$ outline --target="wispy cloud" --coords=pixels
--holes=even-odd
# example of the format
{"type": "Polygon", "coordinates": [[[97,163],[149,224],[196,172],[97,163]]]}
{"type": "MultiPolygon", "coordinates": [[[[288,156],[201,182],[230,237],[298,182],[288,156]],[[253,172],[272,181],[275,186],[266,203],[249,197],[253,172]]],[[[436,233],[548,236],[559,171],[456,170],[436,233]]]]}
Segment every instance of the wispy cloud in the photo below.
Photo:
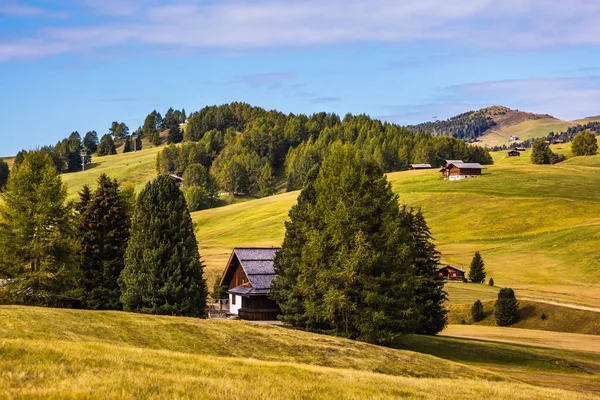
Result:
{"type": "Polygon", "coordinates": [[[59,18],[66,18],[69,13],[62,11],[53,11],[41,7],[24,4],[15,1],[5,0],[0,5],[0,17],[2,15],[13,18],[44,18],[48,19],[59,18]]]}
{"type": "Polygon", "coordinates": [[[278,88],[282,86],[284,82],[288,82],[293,80],[297,77],[295,73],[285,72],[272,72],[268,73],[252,74],[240,76],[232,80],[232,83],[241,83],[251,88],[266,87],[271,89],[278,88]]]}
{"type": "MultiPolygon", "coordinates": [[[[181,0],[166,1],[152,0],[77,0],[77,14],[70,19],[70,26],[51,27],[31,32],[21,32],[20,39],[0,44],[0,61],[49,55],[39,47],[61,48],[61,52],[75,52],[117,46],[147,46],[157,50],[161,48],[184,48],[198,50],[254,50],[340,44],[359,42],[408,43],[419,41],[441,43],[451,49],[459,44],[484,49],[536,49],[560,46],[600,45],[600,2],[593,0],[572,0],[567,3],[560,0],[507,0],[499,3],[491,0],[423,0],[419,1],[373,0],[367,2],[358,0],[233,0],[229,1],[181,0]],[[26,43],[26,50],[19,52],[1,50],[26,43]],[[94,24],[85,23],[91,12],[94,24]]],[[[13,3],[12,15],[38,12],[21,5],[20,12],[13,3]]]]}
{"type": "Polygon", "coordinates": [[[471,83],[451,86],[441,89],[434,101],[428,104],[388,106],[391,114],[379,116],[390,121],[402,123],[411,123],[431,121],[435,115],[441,120],[460,113],[491,105],[502,105],[526,111],[553,115],[558,118],[567,120],[600,114],[600,76],[579,76],[581,77],[505,80],[471,83]]]}

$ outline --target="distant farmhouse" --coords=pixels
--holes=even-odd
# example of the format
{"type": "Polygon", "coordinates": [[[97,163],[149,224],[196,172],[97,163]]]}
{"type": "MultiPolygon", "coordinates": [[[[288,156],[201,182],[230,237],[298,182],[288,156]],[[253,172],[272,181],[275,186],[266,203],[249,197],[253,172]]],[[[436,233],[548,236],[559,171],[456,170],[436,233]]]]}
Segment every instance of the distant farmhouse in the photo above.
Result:
{"type": "Polygon", "coordinates": [[[520,152],[515,150],[513,150],[508,152],[508,156],[512,157],[516,156],[520,156],[520,152]]]}
{"type": "Polygon", "coordinates": [[[519,140],[519,137],[515,136],[510,136],[510,140],[512,141],[516,141],[519,140]]]}
{"type": "Polygon", "coordinates": [[[275,255],[278,249],[274,248],[236,248],[232,252],[219,285],[229,287],[229,314],[238,315],[240,319],[251,320],[276,320],[280,310],[276,302],[268,298],[272,281],[275,277],[274,264],[275,255]]]}
{"type": "Polygon", "coordinates": [[[465,273],[467,272],[459,268],[451,265],[447,265],[437,270],[438,276],[447,281],[457,281],[466,282],[465,273]]]}
{"type": "Polygon", "coordinates": [[[433,167],[429,164],[411,164],[411,168],[414,170],[430,169],[433,167]]]}
{"type": "Polygon", "coordinates": [[[445,160],[443,167],[439,171],[443,173],[444,179],[452,181],[456,180],[460,180],[464,179],[471,178],[481,175],[483,166],[478,163],[465,163],[461,160],[445,160]]]}
{"type": "Polygon", "coordinates": [[[526,148],[524,147],[516,147],[515,150],[521,152],[527,151],[526,150],[526,148]]]}

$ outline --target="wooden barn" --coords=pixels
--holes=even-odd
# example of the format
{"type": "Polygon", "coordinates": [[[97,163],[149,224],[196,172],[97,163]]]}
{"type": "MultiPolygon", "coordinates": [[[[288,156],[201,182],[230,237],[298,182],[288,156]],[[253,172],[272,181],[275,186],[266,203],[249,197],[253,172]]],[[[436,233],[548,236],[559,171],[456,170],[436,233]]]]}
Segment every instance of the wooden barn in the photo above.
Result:
{"type": "Polygon", "coordinates": [[[439,171],[443,173],[444,179],[452,181],[456,180],[460,180],[464,179],[471,178],[481,175],[483,166],[478,163],[465,163],[459,160],[446,160],[443,167],[439,171]]]}
{"type": "Polygon", "coordinates": [[[520,156],[520,152],[515,150],[513,150],[508,152],[508,156],[512,157],[516,156],[520,156]]]}
{"type": "Polygon", "coordinates": [[[238,315],[240,319],[251,320],[276,320],[280,310],[276,302],[268,298],[272,280],[276,277],[273,266],[275,255],[278,249],[274,248],[236,248],[232,252],[221,280],[220,285],[229,287],[229,312],[234,315],[238,315]]]}
{"type": "Polygon", "coordinates": [[[466,271],[454,266],[450,265],[446,265],[445,267],[440,268],[437,272],[440,277],[445,280],[450,281],[457,281],[466,282],[467,280],[465,276],[466,271]]]}

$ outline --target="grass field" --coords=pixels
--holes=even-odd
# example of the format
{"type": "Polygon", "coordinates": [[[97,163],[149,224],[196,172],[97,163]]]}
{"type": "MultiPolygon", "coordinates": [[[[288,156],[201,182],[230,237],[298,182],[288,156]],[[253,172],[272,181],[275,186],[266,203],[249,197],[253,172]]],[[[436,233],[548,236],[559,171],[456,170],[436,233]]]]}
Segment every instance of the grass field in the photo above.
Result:
{"type": "Polygon", "coordinates": [[[509,145],[511,136],[517,136],[520,141],[541,137],[545,137],[551,132],[559,133],[565,131],[570,127],[580,124],[581,125],[591,122],[600,121],[600,115],[593,117],[588,117],[580,120],[566,121],[550,118],[545,118],[534,120],[528,120],[512,126],[504,126],[500,128],[492,128],[480,138],[480,144],[491,147],[496,146],[509,145]]]}
{"type": "Polygon", "coordinates": [[[93,398],[100,394],[104,398],[172,398],[235,399],[260,398],[303,399],[307,398],[332,399],[386,399],[390,398],[429,399],[493,398],[502,399],[597,399],[598,375],[593,369],[600,365],[600,356],[579,351],[549,350],[512,344],[494,344],[463,339],[408,336],[397,344],[405,349],[385,348],[333,337],[324,336],[278,327],[232,321],[210,321],[186,318],[153,316],[116,312],[64,310],[9,306],[0,306],[0,398],[93,398]],[[508,363],[513,367],[502,373],[508,363]],[[419,349],[423,354],[414,352],[410,348],[419,349]]]}
{"type": "MultiPolygon", "coordinates": [[[[517,328],[592,335],[600,335],[600,311],[583,310],[563,307],[561,306],[525,300],[519,300],[518,321],[510,327],[517,328]]],[[[495,299],[489,299],[483,296],[482,300],[484,307],[485,318],[479,322],[473,322],[471,315],[471,309],[472,303],[460,304],[449,304],[449,324],[462,324],[463,320],[467,325],[480,326],[496,326],[493,314],[495,299]]],[[[452,295],[456,293],[451,290],[452,295]]],[[[596,340],[600,341],[600,336],[596,340]]]]}
{"type": "MultiPolygon", "coordinates": [[[[528,156],[519,158],[520,164],[514,162],[498,152],[494,156],[496,164],[485,169],[483,177],[457,182],[444,182],[436,170],[407,171],[388,174],[388,178],[403,204],[422,208],[444,261],[467,269],[474,252],[479,250],[484,258],[489,277],[493,277],[497,285],[514,287],[518,295],[596,307],[600,306],[600,247],[600,155],[591,157],[576,157],[554,166],[531,164],[528,156]]],[[[221,273],[228,255],[234,246],[280,246],[284,232],[283,224],[290,206],[294,204],[298,192],[292,192],[212,210],[201,211],[193,214],[200,251],[207,266],[206,270],[210,283],[221,273]]],[[[478,288],[471,295],[469,286],[449,285],[451,302],[471,302],[481,297],[480,290],[486,290],[492,298],[496,292],[478,288]]],[[[570,146],[562,146],[561,151],[570,152],[570,146]]]]}

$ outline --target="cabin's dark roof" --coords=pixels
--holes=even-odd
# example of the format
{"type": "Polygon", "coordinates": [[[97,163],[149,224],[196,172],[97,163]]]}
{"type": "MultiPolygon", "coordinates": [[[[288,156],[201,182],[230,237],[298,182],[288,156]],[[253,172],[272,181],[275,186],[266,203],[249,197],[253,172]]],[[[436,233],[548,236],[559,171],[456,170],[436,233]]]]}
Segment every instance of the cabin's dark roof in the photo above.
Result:
{"type": "Polygon", "coordinates": [[[243,285],[230,289],[229,292],[240,295],[267,295],[270,289],[272,280],[276,277],[274,269],[274,262],[275,254],[280,249],[274,248],[235,248],[226,269],[228,269],[235,256],[242,267],[251,285],[243,285]]]}
{"type": "Polygon", "coordinates": [[[483,167],[481,164],[477,163],[469,163],[457,162],[453,162],[448,166],[449,168],[451,164],[452,165],[460,169],[483,169],[483,167]]]}
{"type": "Polygon", "coordinates": [[[451,265],[447,265],[443,267],[442,267],[437,270],[438,272],[447,268],[451,268],[461,272],[466,273],[466,271],[458,267],[451,265]]]}

